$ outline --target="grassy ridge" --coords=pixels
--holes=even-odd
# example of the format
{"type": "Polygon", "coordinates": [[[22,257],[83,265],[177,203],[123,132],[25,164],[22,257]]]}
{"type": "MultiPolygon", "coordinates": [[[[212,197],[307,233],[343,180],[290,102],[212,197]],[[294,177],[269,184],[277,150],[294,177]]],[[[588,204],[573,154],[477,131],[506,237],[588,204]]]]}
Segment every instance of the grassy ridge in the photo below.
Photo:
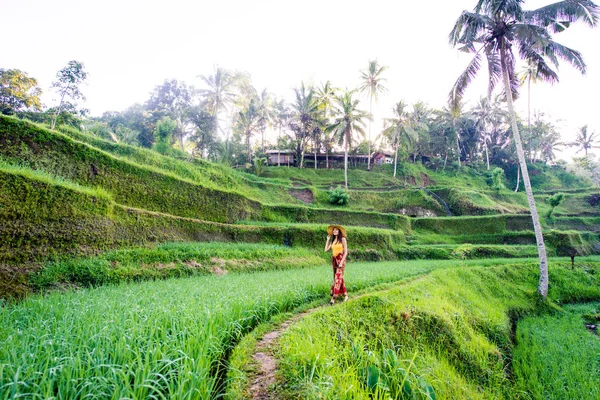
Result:
{"type": "MultiPolygon", "coordinates": [[[[508,265],[491,268],[460,268],[434,272],[428,277],[386,292],[368,295],[344,305],[315,313],[292,327],[282,338],[279,354],[288,397],[312,398],[317,395],[329,399],[342,392],[349,398],[365,398],[384,399],[409,395],[424,398],[433,391],[437,398],[514,398],[518,394],[505,373],[512,352],[511,321],[518,315],[543,312],[547,307],[536,302],[538,272],[535,264],[527,265],[508,265]]],[[[573,270],[556,262],[551,262],[549,299],[562,302],[600,299],[600,263],[588,264],[587,268],[573,270]]]]}

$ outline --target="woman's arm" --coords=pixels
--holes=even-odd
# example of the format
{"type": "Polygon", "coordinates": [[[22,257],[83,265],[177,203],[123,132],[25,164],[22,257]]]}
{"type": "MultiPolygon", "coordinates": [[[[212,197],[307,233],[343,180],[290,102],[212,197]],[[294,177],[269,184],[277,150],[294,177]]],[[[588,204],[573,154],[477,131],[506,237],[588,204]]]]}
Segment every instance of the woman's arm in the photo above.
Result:
{"type": "Polygon", "coordinates": [[[325,247],[325,250],[323,251],[328,252],[330,250],[331,246],[330,242],[331,236],[329,235],[328,234],[326,243],[325,247]]]}
{"type": "Polygon", "coordinates": [[[341,262],[342,265],[345,261],[347,257],[348,253],[347,242],[345,237],[342,237],[343,251],[343,256],[341,262]]]}

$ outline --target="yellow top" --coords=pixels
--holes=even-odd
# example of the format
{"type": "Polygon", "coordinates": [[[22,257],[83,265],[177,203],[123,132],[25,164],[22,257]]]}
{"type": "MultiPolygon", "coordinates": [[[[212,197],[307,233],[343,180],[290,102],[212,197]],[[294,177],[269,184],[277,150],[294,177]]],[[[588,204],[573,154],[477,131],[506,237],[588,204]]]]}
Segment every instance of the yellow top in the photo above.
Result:
{"type": "Polygon", "coordinates": [[[336,257],[338,254],[343,253],[344,249],[343,248],[343,243],[339,242],[339,243],[332,244],[331,249],[332,247],[332,253],[333,257],[336,257]]]}

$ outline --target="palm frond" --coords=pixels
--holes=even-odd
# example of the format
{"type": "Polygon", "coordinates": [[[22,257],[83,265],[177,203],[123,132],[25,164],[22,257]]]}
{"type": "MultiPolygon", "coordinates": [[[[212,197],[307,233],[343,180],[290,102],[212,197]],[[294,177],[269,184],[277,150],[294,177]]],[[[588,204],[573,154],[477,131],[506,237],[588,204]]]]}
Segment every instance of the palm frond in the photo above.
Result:
{"type": "Polygon", "coordinates": [[[502,80],[502,71],[500,59],[497,52],[494,47],[493,43],[488,43],[485,47],[485,51],[488,67],[488,97],[491,97],[493,91],[498,81],[502,80]]]}
{"type": "Polygon", "coordinates": [[[458,44],[466,44],[465,48],[469,49],[472,45],[491,24],[491,19],[485,15],[464,11],[457,20],[449,36],[450,45],[455,46],[458,44]]]}
{"type": "Polygon", "coordinates": [[[552,41],[546,48],[546,53],[547,55],[551,54],[556,56],[567,62],[577,69],[583,74],[585,74],[587,69],[586,65],[580,52],[562,45],[556,42],[552,41]]]}
{"type": "Polygon", "coordinates": [[[553,33],[560,32],[565,29],[573,22],[580,20],[592,27],[597,25],[600,8],[590,0],[565,0],[534,10],[525,12],[524,17],[525,21],[548,29],[553,33]]]}
{"type": "Polygon", "coordinates": [[[449,94],[449,98],[448,100],[450,104],[455,104],[459,103],[462,99],[466,90],[466,89],[475,77],[480,68],[481,55],[478,51],[475,55],[463,73],[459,77],[453,86],[449,94]]]}

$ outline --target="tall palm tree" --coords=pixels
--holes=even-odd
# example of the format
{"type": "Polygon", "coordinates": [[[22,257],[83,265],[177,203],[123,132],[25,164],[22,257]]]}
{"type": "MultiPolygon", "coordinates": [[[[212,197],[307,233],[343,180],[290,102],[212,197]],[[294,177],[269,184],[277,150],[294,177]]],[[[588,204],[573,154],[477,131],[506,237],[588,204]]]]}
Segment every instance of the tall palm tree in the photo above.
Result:
{"type": "Polygon", "coordinates": [[[296,135],[297,156],[300,160],[299,168],[303,167],[305,144],[312,135],[315,128],[317,128],[318,120],[319,106],[313,85],[306,86],[302,81],[301,86],[294,89],[295,93],[295,100],[292,106],[295,112],[293,120],[290,127],[296,135]]]}
{"type": "MultiPolygon", "coordinates": [[[[338,88],[332,86],[331,82],[327,80],[327,82],[317,89],[316,95],[318,100],[318,106],[322,113],[323,120],[325,126],[328,126],[330,121],[331,112],[336,95],[339,90],[338,88]]],[[[331,138],[326,133],[323,139],[325,147],[326,159],[326,169],[329,169],[329,161],[328,157],[331,146],[331,138]]]]}
{"type": "MultiPolygon", "coordinates": [[[[379,66],[378,60],[369,60],[368,70],[361,70],[361,78],[362,82],[359,88],[360,91],[368,94],[370,103],[369,109],[369,113],[372,114],[372,107],[373,99],[378,100],[378,95],[387,92],[387,88],[382,84],[386,79],[381,77],[382,73],[388,68],[385,66],[379,66]]],[[[370,171],[371,139],[371,121],[369,121],[368,136],[367,140],[368,144],[368,168],[370,171]]]]}
{"type": "MultiPolygon", "coordinates": [[[[200,75],[199,76],[208,88],[199,90],[202,99],[205,104],[206,109],[210,111],[216,119],[215,131],[218,133],[219,129],[223,131],[219,124],[219,113],[229,108],[235,98],[234,86],[235,84],[235,76],[225,69],[215,65],[213,75],[208,76],[200,75]]],[[[225,133],[227,148],[228,135],[229,134],[225,133]]]]}
{"type": "MultiPolygon", "coordinates": [[[[527,96],[528,130],[531,138],[531,83],[535,83],[541,80],[542,78],[540,75],[537,64],[532,62],[528,62],[527,65],[518,75],[521,85],[527,84],[527,96]]],[[[530,143],[529,145],[530,149],[530,153],[534,153],[530,143]]]]}
{"type": "Polygon", "coordinates": [[[275,117],[273,105],[273,101],[270,94],[265,88],[258,97],[257,95],[257,109],[259,116],[259,129],[261,133],[261,145],[263,153],[265,152],[265,132],[268,126],[273,124],[275,117]]]}
{"type": "Polygon", "coordinates": [[[442,110],[442,115],[447,118],[452,122],[452,131],[454,134],[456,141],[457,154],[457,158],[459,169],[461,166],[461,154],[462,154],[460,146],[460,130],[457,126],[457,121],[463,116],[464,112],[464,104],[460,99],[450,100],[447,107],[442,110]]]}
{"type": "Polygon", "coordinates": [[[492,100],[490,97],[481,97],[471,112],[477,123],[481,128],[483,132],[481,136],[486,156],[487,171],[490,169],[489,152],[489,147],[488,143],[490,143],[492,135],[499,125],[503,122],[505,113],[500,104],[498,96],[492,100]]]}
{"type": "Polygon", "coordinates": [[[394,178],[396,177],[397,169],[397,164],[398,150],[400,143],[404,142],[409,146],[413,146],[418,139],[418,134],[411,126],[409,116],[406,110],[407,106],[404,101],[400,101],[393,107],[394,117],[385,119],[385,122],[387,126],[382,133],[389,139],[394,149],[394,178]]]}
{"type": "Polygon", "coordinates": [[[256,131],[260,129],[260,114],[255,104],[255,100],[253,98],[248,105],[244,110],[238,112],[237,120],[236,123],[238,128],[243,134],[245,136],[247,149],[247,162],[252,164],[252,159],[251,138],[256,131]]]}
{"type": "Polygon", "coordinates": [[[283,127],[287,124],[290,117],[290,112],[289,108],[284,99],[274,100],[273,107],[274,123],[278,133],[277,144],[277,148],[278,152],[277,163],[280,167],[280,146],[281,132],[283,127]]]}
{"type": "Polygon", "coordinates": [[[348,155],[349,147],[356,132],[364,137],[365,119],[371,118],[368,112],[358,109],[359,100],[353,99],[354,91],[345,91],[342,95],[338,96],[336,100],[333,123],[327,129],[328,132],[332,132],[333,136],[338,139],[339,144],[343,143],[345,155],[344,159],[345,165],[345,187],[348,188],[348,178],[347,174],[348,166],[348,155]]]}
{"type": "Polygon", "coordinates": [[[516,52],[526,61],[536,64],[541,79],[547,81],[558,81],[558,76],[548,63],[558,67],[558,58],[563,59],[585,74],[586,66],[579,52],[561,45],[553,40],[552,34],[566,29],[571,23],[581,20],[591,26],[596,26],[598,17],[598,8],[593,2],[586,0],[570,0],[562,1],[531,11],[522,10],[523,0],[479,0],[473,12],[464,11],[458,19],[449,36],[450,42],[453,46],[460,46],[460,50],[476,55],[459,77],[450,93],[450,102],[455,102],[462,98],[467,87],[478,72],[483,54],[487,60],[489,75],[488,95],[499,81],[503,80],[504,91],[510,115],[513,134],[533,222],[540,261],[540,277],[538,292],[545,300],[548,289],[548,270],[546,250],[532,190],[513,105],[513,99],[518,94],[518,82],[515,71],[516,52]]]}
{"type": "Polygon", "coordinates": [[[568,146],[573,147],[579,147],[578,151],[584,150],[586,158],[587,157],[589,149],[596,148],[600,148],[600,136],[595,132],[588,134],[588,128],[586,124],[580,128],[575,141],[567,143],[568,146]]]}

